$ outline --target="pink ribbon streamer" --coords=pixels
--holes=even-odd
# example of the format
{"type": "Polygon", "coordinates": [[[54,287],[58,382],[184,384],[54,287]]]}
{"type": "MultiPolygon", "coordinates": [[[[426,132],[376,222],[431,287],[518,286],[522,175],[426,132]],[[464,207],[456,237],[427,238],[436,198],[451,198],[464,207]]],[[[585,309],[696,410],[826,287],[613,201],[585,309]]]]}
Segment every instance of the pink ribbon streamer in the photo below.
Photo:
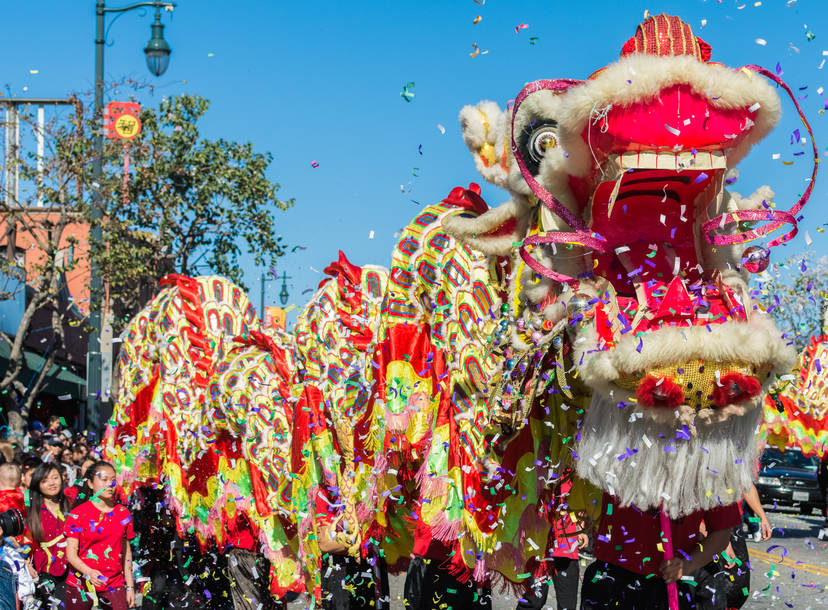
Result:
{"type": "Polygon", "coordinates": [[[801,120],[811,139],[814,163],[810,182],[804,193],[793,207],[786,211],[772,210],[740,210],[727,213],[706,222],[701,226],[706,239],[711,245],[730,245],[750,241],[766,235],[788,223],[793,227],[790,231],[770,241],[768,247],[773,247],[792,239],[798,232],[796,216],[808,200],[812,192],[818,169],[818,151],[812,129],[794,95],[790,88],[775,74],[764,68],[754,65],[747,65],[746,68],[758,73],[773,81],[787,92],[794,104],[801,120]],[[771,223],[742,233],[717,235],[713,231],[741,221],[768,221],[771,223]]]}
{"type": "Polygon", "coordinates": [[[574,214],[562,204],[538,182],[528,169],[515,139],[515,120],[520,106],[529,95],[543,90],[559,92],[584,82],[572,79],[545,79],[527,84],[516,98],[514,104],[511,127],[511,143],[514,156],[522,175],[533,193],[550,211],[564,220],[575,231],[571,232],[556,232],[530,236],[524,239],[519,250],[521,257],[529,267],[542,276],[564,283],[577,283],[577,279],[554,271],[538,261],[529,252],[526,246],[536,246],[559,243],[586,246],[602,252],[609,251],[605,240],[596,234],[591,233],[581,218],[574,214]]]}
{"type": "MultiPolygon", "coordinates": [[[[667,560],[674,558],[674,550],[673,548],[670,521],[662,506],[659,511],[660,521],[660,525],[663,535],[662,539],[664,552],[664,559],[667,560]]],[[[667,589],[669,610],[679,610],[678,601],[677,582],[667,584],[667,589]]]]}

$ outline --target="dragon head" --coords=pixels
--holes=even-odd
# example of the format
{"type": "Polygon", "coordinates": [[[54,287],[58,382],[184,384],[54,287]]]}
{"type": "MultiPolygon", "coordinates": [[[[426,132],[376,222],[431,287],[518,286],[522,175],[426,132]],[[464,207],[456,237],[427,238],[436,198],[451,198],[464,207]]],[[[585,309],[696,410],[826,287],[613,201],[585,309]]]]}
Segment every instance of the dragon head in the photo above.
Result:
{"type": "Polygon", "coordinates": [[[463,108],[460,116],[464,137],[484,178],[508,190],[512,199],[476,218],[455,217],[445,222],[447,232],[484,253],[511,257],[509,325],[501,346],[505,363],[521,353],[557,349],[566,355],[568,374],[579,379],[590,402],[576,447],[578,474],[629,503],[645,508],[663,504],[671,514],[683,514],[730,500],[751,482],[757,428],[764,392],[777,376],[788,371],[795,356],[770,319],[753,303],[748,287],[749,274],[766,268],[770,249],[744,243],[792,223],[794,229],[768,243],[769,248],[795,235],[796,215],[809,193],[788,213],[775,209],[772,189],[763,186],[747,198],[725,189],[736,177],[736,164],[773,129],[781,114],[779,96],[763,77],[778,78],[756,66],[734,69],[710,61],[711,48],[677,17],[661,15],[647,18],[623,47],[620,60],[582,81],[564,79],[530,82],[505,112],[490,101],[463,108]]]}

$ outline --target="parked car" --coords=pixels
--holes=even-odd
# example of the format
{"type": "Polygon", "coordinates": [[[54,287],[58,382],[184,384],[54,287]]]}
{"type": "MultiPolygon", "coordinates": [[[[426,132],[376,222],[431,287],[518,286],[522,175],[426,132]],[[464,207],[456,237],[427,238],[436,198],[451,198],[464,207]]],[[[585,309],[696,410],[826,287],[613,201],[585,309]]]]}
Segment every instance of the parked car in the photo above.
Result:
{"type": "Polygon", "coordinates": [[[805,457],[800,450],[790,448],[783,452],[772,448],[764,450],[760,458],[760,470],[756,486],[762,503],[792,506],[798,506],[801,513],[806,515],[811,513],[814,508],[822,507],[822,498],[817,479],[819,460],[815,457],[805,457]]]}

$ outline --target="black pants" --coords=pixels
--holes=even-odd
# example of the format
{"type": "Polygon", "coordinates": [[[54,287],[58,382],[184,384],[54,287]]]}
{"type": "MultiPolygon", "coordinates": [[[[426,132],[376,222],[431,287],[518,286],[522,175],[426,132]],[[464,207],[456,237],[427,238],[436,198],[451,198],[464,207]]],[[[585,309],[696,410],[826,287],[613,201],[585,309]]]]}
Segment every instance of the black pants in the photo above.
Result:
{"type": "Polygon", "coordinates": [[[141,610],[148,610],[179,609],[198,610],[203,604],[197,603],[194,596],[189,593],[188,589],[184,584],[182,576],[176,568],[169,562],[152,561],[149,569],[150,589],[148,593],[142,597],[141,610]]]}
{"type": "Polygon", "coordinates": [[[742,503],[743,523],[746,525],[749,535],[754,535],[761,530],[760,520],[744,499],[743,499],[742,503]]]}
{"type": "Polygon", "coordinates": [[[390,606],[390,595],[386,563],[382,557],[377,557],[373,565],[366,560],[358,560],[347,555],[330,553],[323,563],[322,568],[322,610],[388,610],[390,606]]]}
{"type": "Polygon", "coordinates": [[[823,507],[823,517],[825,521],[828,526],[828,460],[824,456],[820,462],[818,469],[818,483],[822,497],[823,507]]]}
{"type": "MultiPolygon", "coordinates": [[[[653,577],[647,578],[614,565],[600,561],[595,561],[585,570],[581,594],[581,610],[613,609],[618,610],[668,610],[667,585],[661,578],[653,577]]],[[[684,610],[696,610],[692,587],[683,582],[678,582],[679,609],[684,610]]]]}
{"type": "MultiPolygon", "coordinates": [[[[577,600],[579,581],[579,563],[577,559],[573,559],[561,557],[554,557],[555,574],[552,579],[555,591],[556,601],[556,609],[561,610],[575,610],[577,606],[577,600]]],[[[532,579],[526,592],[522,598],[518,600],[517,610],[542,610],[546,604],[548,595],[549,583],[532,579]]]]}
{"type": "Polygon", "coordinates": [[[39,573],[36,593],[36,597],[41,603],[43,609],[53,608],[57,607],[61,609],[65,608],[66,594],[66,574],[60,577],[55,576],[47,573],[39,573]]]}
{"type": "Polygon", "coordinates": [[[743,592],[750,589],[750,571],[748,566],[749,558],[745,539],[740,527],[735,527],[731,535],[731,545],[737,562],[733,567],[727,568],[723,557],[711,562],[694,574],[694,579],[698,582],[695,591],[695,596],[698,610],[723,610],[727,608],[741,608],[746,602],[749,596],[743,592]]]}
{"type": "Polygon", "coordinates": [[[230,590],[234,610],[258,610],[260,606],[264,610],[270,610],[274,601],[269,590],[269,562],[262,554],[231,547],[226,553],[228,574],[230,578],[230,590]]]}
{"type": "Polygon", "coordinates": [[[442,608],[491,610],[491,594],[487,587],[479,593],[476,584],[472,581],[461,583],[437,560],[430,560],[415,555],[408,567],[404,588],[404,601],[406,610],[438,610],[442,608]]]}

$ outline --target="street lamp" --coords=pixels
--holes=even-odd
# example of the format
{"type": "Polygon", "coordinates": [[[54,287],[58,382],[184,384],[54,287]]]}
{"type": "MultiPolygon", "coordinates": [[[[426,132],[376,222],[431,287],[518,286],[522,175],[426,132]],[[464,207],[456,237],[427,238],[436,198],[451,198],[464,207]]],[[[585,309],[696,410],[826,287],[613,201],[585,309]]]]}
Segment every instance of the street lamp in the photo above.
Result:
{"type": "MultiPolygon", "coordinates": [[[[103,151],[103,89],[105,30],[105,17],[107,13],[123,13],[134,9],[149,7],[156,9],[155,23],[151,26],[152,36],[145,49],[148,68],[156,76],[163,74],[169,64],[170,47],[163,38],[163,26],[160,21],[160,9],[172,10],[177,4],[159,0],[139,2],[122,7],[107,8],[104,0],[96,0],[95,73],[94,113],[95,139],[92,173],[92,200],[90,240],[93,244],[100,244],[102,240],[101,221],[103,217],[102,200],[100,191],[102,171],[103,151]]],[[[87,358],[87,403],[81,419],[82,427],[98,432],[100,427],[99,414],[102,358],[100,340],[102,330],[101,317],[101,280],[98,266],[93,258],[90,262],[90,327],[87,358]]]]}
{"type": "Polygon", "coordinates": [[[160,8],[156,8],[155,21],[151,26],[151,37],[144,50],[145,55],[148,68],[152,74],[158,77],[162,75],[167,69],[171,52],[170,46],[165,40],[163,36],[163,31],[164,27],[160,19],[160,8]]]}
{"type": "Polygon", "coordinates": [[[282,284],[279,296],[280,301],[283,306],[286,305],[290,297],[287,286],[286,281],[293,278],[287,275],[285,271],[281,277],[273,275],[271,278],[266,273],[262,273],[260,279],[260,288],[261,286],[260,299],[261,308],[260,315],[263,324],[265,321],[265,286],[266,282],[282,280],[282,284]]]}
{"type": "Polygon", "coordinates": [[[282,278],[282,285],[280,293],[279,292],[280,301],[283,306],[287,305],[287,303],[289,298],[289,294],[287,288],[286,281],[288,278],[285,271],[282,278]]]}

